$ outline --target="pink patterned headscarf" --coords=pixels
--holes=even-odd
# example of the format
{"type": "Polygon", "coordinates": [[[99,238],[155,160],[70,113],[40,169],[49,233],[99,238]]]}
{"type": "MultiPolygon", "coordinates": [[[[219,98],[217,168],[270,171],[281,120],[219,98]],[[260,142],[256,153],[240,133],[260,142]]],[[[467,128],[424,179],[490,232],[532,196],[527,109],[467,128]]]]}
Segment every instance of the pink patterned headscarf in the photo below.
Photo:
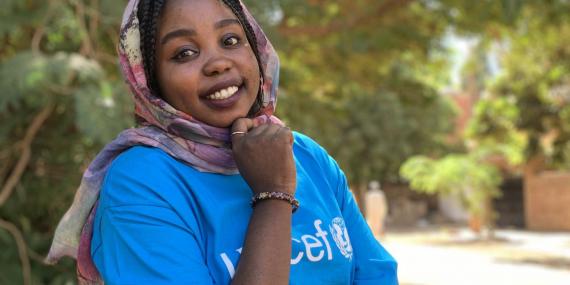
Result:
{"type": "MultiPolygon", "coordinates": [[[[72,204],[59,223],[50,250],[46,259],[46,263],[54,263],[64,256],[77,258],[79,280],[83,284],[100,284],[102,281],[91,259],[90,248],[94,215],[102,183],[110,164],[122,152],[135,145],[145,145],[160,148],[174,157],[201,171],[229,175],[238,173],[230,146],[231,138],[229,129],[210,126],[195,119],[192,115],[177,110],[152,92],[148,87],[143,64],[140,43],[139,21],[137,15],[138,0],[130,0],[125,10],[121,27],[118,52],[122,71],[133,95],[135,103],[135,114],[142,121],[140,127],[125,130],[99,153],[85,172],[72,204]]],[[[275,109],[279,74],[279,62],[277,54],[259,25],[240,1],[245,15],[255,34],[257,40],[256,44],[263,78],[262,93],[263,105],[255,120],[265,121],[269,120],[275,123],[282,124],[273,114],[275,109]]]]}

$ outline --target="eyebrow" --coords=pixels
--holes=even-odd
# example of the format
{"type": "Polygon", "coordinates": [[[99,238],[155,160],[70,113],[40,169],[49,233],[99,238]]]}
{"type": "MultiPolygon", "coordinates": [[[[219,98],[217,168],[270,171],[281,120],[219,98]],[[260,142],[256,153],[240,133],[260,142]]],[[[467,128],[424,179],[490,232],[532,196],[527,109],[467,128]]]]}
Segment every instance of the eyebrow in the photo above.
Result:
{"type": "MultiPolygon", "coordinates": [[[[161,40],[161,45],[167,44],[166,43],[170,40],[179,37],[191,37],[196,35],[197,34],[195,30],[182,28],[183,29],[178,29],[170,32],[165,35],[161,40]]],[[[224,19],[215,23],[214,26],[215,29],[219,29],[230,25],[240,25],[241,27],[241,23],[236,19],[224,19]]]]}
{"type": "Polygon", "coordinates": [[[214,24],[214,28],[218,29],[221,28],[234,24],[240,25],[241,27],[241,24],[238,19],[233,18],[231,19],[224,19],[214,24]]]}
{"type": "Polygon", "coordinates": [[[167,44],[166,43],[170,40],[179,37],[189,37],[194,36],[196,35],[196,31],[192,29],[178,29],[173,31],[172,31],[167,34],[163,37],[161,41],[161,45],[167,44]]]}

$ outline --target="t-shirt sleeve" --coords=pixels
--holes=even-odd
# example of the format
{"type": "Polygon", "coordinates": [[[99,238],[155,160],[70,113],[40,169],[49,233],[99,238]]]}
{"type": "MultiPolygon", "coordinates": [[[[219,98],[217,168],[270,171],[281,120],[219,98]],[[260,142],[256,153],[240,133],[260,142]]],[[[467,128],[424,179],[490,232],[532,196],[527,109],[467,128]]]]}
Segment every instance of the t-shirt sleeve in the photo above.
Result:
{"type": "Polygon", "coordinates": [[[204,249],[201,245],[195,218],[181,215],[181,209],[176,209],[171,200],[178,199],[179,186],[171,176],[173,172],[165,171],[164,155],[145,149],[138,148],[116,159],[108,171],[100,193],[99,202],[94,224],[94,232],[91,249],[93,261],[106,284],[213,284],[206,262],[204,249]]]}
{"type": "Polygon", "coordinates": [[[127,206],[119,206],[102,209],[100,226],[104,229],[101,236],[102,246],[94,251],[94,261],[103,278],[107,284],[213,284],[207,268],[203,261],[199,246],[193,233],[187,229],[178,216],[170,208],[148,205],[129,205],[127,206]]]}
{"type": "Polygon", "coordinates": [[[363,285],[389,285],[398,284],[397,273],[397,262],[375,238],[360,211],[352,193],[349,189],[346,177],[334,159],[320,146],[309,138],[300,134],[296,134],[299,142],[311,150],[327,179],[330,186],[335,192],[336,199],[341,210],[351,243],[355,260],[354,284],[363,285]]]}

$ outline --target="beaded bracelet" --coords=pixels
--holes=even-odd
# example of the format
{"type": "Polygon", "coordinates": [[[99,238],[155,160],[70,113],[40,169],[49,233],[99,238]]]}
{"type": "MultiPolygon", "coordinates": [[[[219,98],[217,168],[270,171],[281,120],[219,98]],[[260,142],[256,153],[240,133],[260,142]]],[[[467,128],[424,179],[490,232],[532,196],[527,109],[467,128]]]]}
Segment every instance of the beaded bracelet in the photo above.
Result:
{"type": "Polygon", "coordinates": [[[251,206],[254,207],[258,202],[269,199],[276,199],[285,201],[291,204],[293,213],[298,209],[300,204],[298,200],[294,198],[294,196],[290,194],[282,192],[262,192],[253,196],[251,200],[251,206]]]}

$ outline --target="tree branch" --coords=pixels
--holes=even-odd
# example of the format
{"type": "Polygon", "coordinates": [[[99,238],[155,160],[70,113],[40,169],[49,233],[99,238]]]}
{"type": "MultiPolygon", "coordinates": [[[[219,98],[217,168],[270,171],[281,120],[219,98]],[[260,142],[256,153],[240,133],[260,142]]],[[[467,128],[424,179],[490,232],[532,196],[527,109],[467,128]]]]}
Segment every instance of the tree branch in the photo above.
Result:
{"type": "Polygon", "coordinates": [[[339,20],[331,22],[328,26],[303,26],[289,27],[285,25],[286,21],[283,21],[283,24],[278,29],[281,35],[288,36],[297,36],[301,35],[315,37],[322,37],[341,29],[348,29],[365,24],[372,20],[377,19],[393,11],[407,6],[417,0],[385,0],[383,4],[378,7],[375,12],[363,17],[354,17],[348,20],[339,20]]]}
{"type": "MultiPolygon", "coordinates": [[[[89,33],[89,37],[97,38],[98,29],[99,27],[99,20],[100,16],[99,11],[99,1],[97,0],[91,0],[90,3],[91,4],[90,11],[93,11],[90,13],[89,33]]],[[[96,42],[94,42],[94,51],[98,50],[97,49],[96,42]]]]}
{"type": "Polygon", "coordinates": [[[41,41],[45,33],[45,29],[46,25],[53,15],[54,9],[53,0],[50,0],[48,4],[48,9],[44,17],[41,22],[41,23],[35,31],[32,38],[31,43],[31,48],[32,52],[36,54],[40,52],[40,47],[41,41]]]}
{"type": "MultiPolygon", "coordinates": [[[[113,43],[114,48],[115,47],[118,47],[119,43],[118,37],[119,39],[119,34],[114,28],[110,28],[105,31],[106,33],[109,37],[113,43]]],[[[115,61],[117,61],[116,56],[115,57],[115,61]]]]}
{"type": "Polygon", "coordinates": [[[11,159],[13,154],[12,153],[13,149],[19,147],[19,143],[14,145],[10,145],[0,152],[0,163],[2,163],[2,166],[0,166],[0,184],[4,184],[4,178],[10,169],[12,165],[12,163],[10,163],[10,159],[11,159]]]}
{"type": "Polygon", "coordinates": [[[96,60],[104,62],[115,65],[116,64],[118,63],[117,56],[112,55],[104,52],[98,52],[100,51],[96,52],[95,57],[96,60]]]}
{"type": "Polygon", "coordinates": [[[91,40],[89,31],[85,22],[85,7],[81,1],[72,1],[75,7],[75,11],[76,19],[78,26],[81,30],[83,32],[84,36],[81,41],[80,55],[81,54],[88,57],[93,54],[94,50],[93,44],[91,40]]]}
{"type": "Polygon", "coordinates": [[[23,173],[28,164],[31,157],[31,145],[37,133],[54,109],[54,105],[52,103],[48,103],[34,118],[31,124],[28,128],[20,146],[22,151],[20,158],[11,174],[4,184],[0,193],[0,206],[2,206],[10,196],[14,188],[18,184],[23,173]]]}
{"type": "Polygon", "coordinates": [[[27,247],[23,236],[18,228],[13,224],[5,220],[0,219],[0,228],[4,228],[6,230],[14,237],[18,250],[19,255],[21,262],[22,267],[23,285],[31,285],[31,270],[30,261],[27,254],[27,247]]]}

